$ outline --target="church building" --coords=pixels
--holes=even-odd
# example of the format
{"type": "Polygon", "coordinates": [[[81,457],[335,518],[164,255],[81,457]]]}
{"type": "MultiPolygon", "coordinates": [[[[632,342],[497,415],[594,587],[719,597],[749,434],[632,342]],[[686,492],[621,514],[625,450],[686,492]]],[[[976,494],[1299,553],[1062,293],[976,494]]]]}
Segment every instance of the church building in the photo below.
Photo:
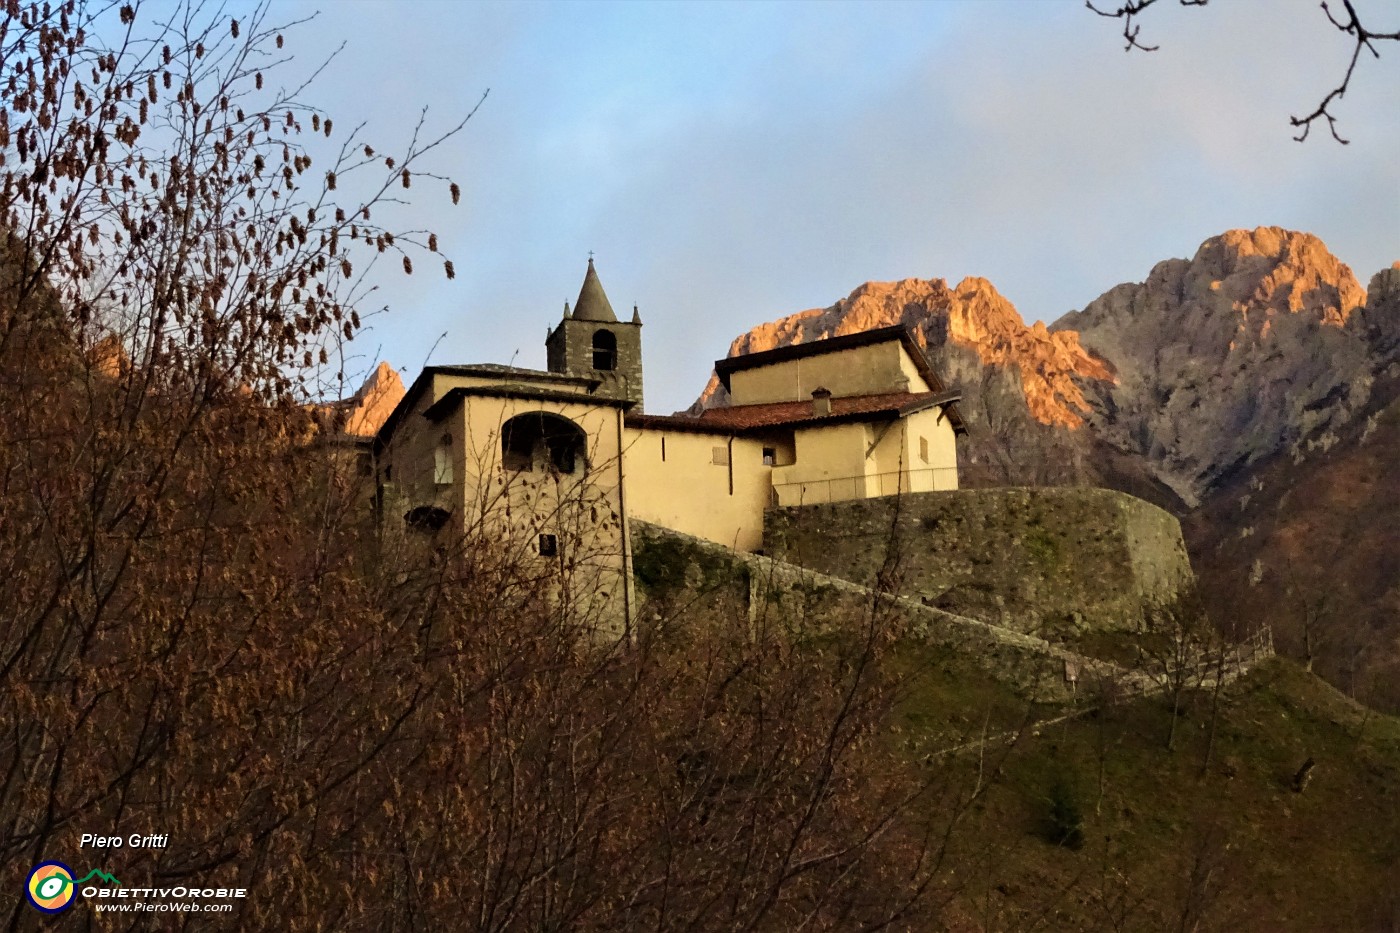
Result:
{"type": "Polygon", "coordinates": [[[955,406],[960,397],[941,382],[907,328],[896,326],[721,360],[714,365],[731,403],[693,416],[644,414],[641,321],[635,307],[629,321],[618,320],[590,258],[581,291],[546,340],[546,371],[495,364],[429,366],[417,377],[372,440],[380,522],[391,531],[432,536],[478,537],[528,560],[559,561],[607,616],[632,618],[628,520],[646,521],[745,551],[761,548],[764,513],[772,508],[958,488],[956,436],[966,430],[955,406]]]}

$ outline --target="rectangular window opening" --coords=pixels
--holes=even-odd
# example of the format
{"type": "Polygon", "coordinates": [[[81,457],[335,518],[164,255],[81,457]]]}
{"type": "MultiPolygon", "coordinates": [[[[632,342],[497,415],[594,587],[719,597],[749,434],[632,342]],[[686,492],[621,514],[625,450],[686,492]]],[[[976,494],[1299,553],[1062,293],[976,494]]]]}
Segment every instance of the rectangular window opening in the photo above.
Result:
{"type": "Polygon", "coordinates": [[[556,535],[550,534],[540,534],[538,541],[538,551],[541,556],[557,556],[558,552],[558,544],[556,535]]]}
{"type": "Polygon", "coordinates": [[[443,447],[439,447],[435,450],[434,459],[434,484],[440,486],[453,484],[453,463],[450,449],[443,447]]]}
{"type": "Polygon", "coordinates": [[[660,439],[661,460],[664,462],[666,461],[666,439],[663,435],[660,439]]]}
{"type": "Polygon", "coordinates": [[[929,463],[929,450],[927,438],[920,436],[919,441],[920,458],[925,463],[929,463]]]}
{"type": "Polygon", "coordinates": [[[712,464],[717,465],[729,465],[729,456],[727,446],[714,446],[712,449],[712,464]]]}
{"type": "Polygon", "coordinates": [[[776,463],[776,448],[764,447],[762,450],[762,461],[765,466],[774,466],[776,463]]]}

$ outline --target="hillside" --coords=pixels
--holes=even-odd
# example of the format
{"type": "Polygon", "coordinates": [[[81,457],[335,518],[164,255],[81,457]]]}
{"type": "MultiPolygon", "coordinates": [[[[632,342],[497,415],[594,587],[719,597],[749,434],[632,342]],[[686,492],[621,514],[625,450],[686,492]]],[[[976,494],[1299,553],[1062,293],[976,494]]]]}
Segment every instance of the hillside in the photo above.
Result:
{"type": "Polygon", "coordinates": [[[916,619],[931,610],[911,601],[881,597],[794,565],[779,570],[770,558],[732,554],[721,547],[655,529],[639,532],[637,574],[644,615],[662,640],[742,620],[758,639],[795,617],[806,620],[788,663],[819,656],[847,657],[859,633],[832,623],[857,617],[893,627],[887,653],[877,653],[871,680],[895,685],[873,741],[893,758],[882,769],[918,788],[891,817],[887,831],[901,851],[916,851],[938,868],[924,899],[894,929],[1005,930],[1389,930],[1400,920],[1400,816],[1390,802],[1400,789],[1400,720],[1359,705],[1288,659],[1266,659],[1216,692],[1210,685],[1188,685],[1175,718],[1171,695],[1160,690],[1139,694],[1132,680],[1145,669],[1085,665],[1076,691],[1044,691],[1036,656],[991,643],[965,641],[916,619]]]}
{"type": "Polygon", "coordinates": [[[1318,671],[1343,689],[1394,709],[1400,708],[1400,634],[1395,621],[1400,615],[1400,556],[1395,547],[1395,528],[1400,526],[1400,488],[1394,480],[1396,462],[1400,462],[1400,379],[1379,380],[1369,409],[1308,450],[1277,453],[1221,487],[1202,507],[1184,518],[1183,531],[1196,555],[1195,564],[1203,587],[1230,616],[1271,619],[1285,650],[1300,658],[1315,656],[1318,671]]]}
{"type": "Polygon", "coordinates": [[[954,930],[1389,930],[1400,920],[1400,820],[1391,801],[1400,788],[1400,720],[1368,712],[1287,660],[1272,661],[1225,690],[1215,725],[1216,740],[1207,760],[1212,711],[1209,695],[1198,695],[1188,710],[1182,741],[1169,753],[1162,742],[1170,712],[1159,697],[1120,702],[1057,723],[1049,710],[1028,710],[952,660],[914,652],[905,659],[911,675],[901,716],[910,749],[942,767],[952,766],[962,792],[992,782],[974,804],[949,792],[933,810],[943,820],[957,813],[961,831],[952,835],[950,880],[939,891],[944,925],[954,930]],[[992,734],[1012,729],[1015,740],[982,749],[978,741],[985,727],[992,734]],[[1294,777],[1308,759],[1316,763],[1302,792],[1294,791],[1294,777]],[[935,751],[952,746],[962,750],[940,757],[935,751]]]}

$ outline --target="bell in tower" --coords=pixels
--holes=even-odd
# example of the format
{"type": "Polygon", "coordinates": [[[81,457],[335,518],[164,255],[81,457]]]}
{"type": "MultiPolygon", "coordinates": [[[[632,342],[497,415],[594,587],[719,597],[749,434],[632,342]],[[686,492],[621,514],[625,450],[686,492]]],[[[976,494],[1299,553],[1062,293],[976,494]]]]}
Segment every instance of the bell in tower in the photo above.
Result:
{"type": "Polygon", "coordinates": [[[631,321],[625,323],[618,320],[607,297],[590,256],[584,281],[572,311],[566,303],[563,318],[546,340],[548,371],[560,374],[597,379],[601,383],[594,394],[609,398],[624,399],[635,402],[637,412],[642,409],[643,395],[640,318],[635,306],[631,321]]]}

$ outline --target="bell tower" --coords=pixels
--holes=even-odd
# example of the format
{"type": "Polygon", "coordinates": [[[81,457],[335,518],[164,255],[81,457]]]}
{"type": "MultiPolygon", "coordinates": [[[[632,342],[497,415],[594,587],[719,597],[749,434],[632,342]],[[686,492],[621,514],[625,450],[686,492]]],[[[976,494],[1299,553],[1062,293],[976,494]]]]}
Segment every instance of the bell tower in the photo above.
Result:
{"type": "Polygon", "coordinates": [[[548,336],[546,342],[548,372],[601,380],[596,394],[607,398],[624,399],[635,402],[637,412],[642,410],[643,392],[640,316],[634,306],[631,322],[618,321],[607,297],[590,256],[584,281],[573,309],[566,302],[562,320],[548,336]]]}

